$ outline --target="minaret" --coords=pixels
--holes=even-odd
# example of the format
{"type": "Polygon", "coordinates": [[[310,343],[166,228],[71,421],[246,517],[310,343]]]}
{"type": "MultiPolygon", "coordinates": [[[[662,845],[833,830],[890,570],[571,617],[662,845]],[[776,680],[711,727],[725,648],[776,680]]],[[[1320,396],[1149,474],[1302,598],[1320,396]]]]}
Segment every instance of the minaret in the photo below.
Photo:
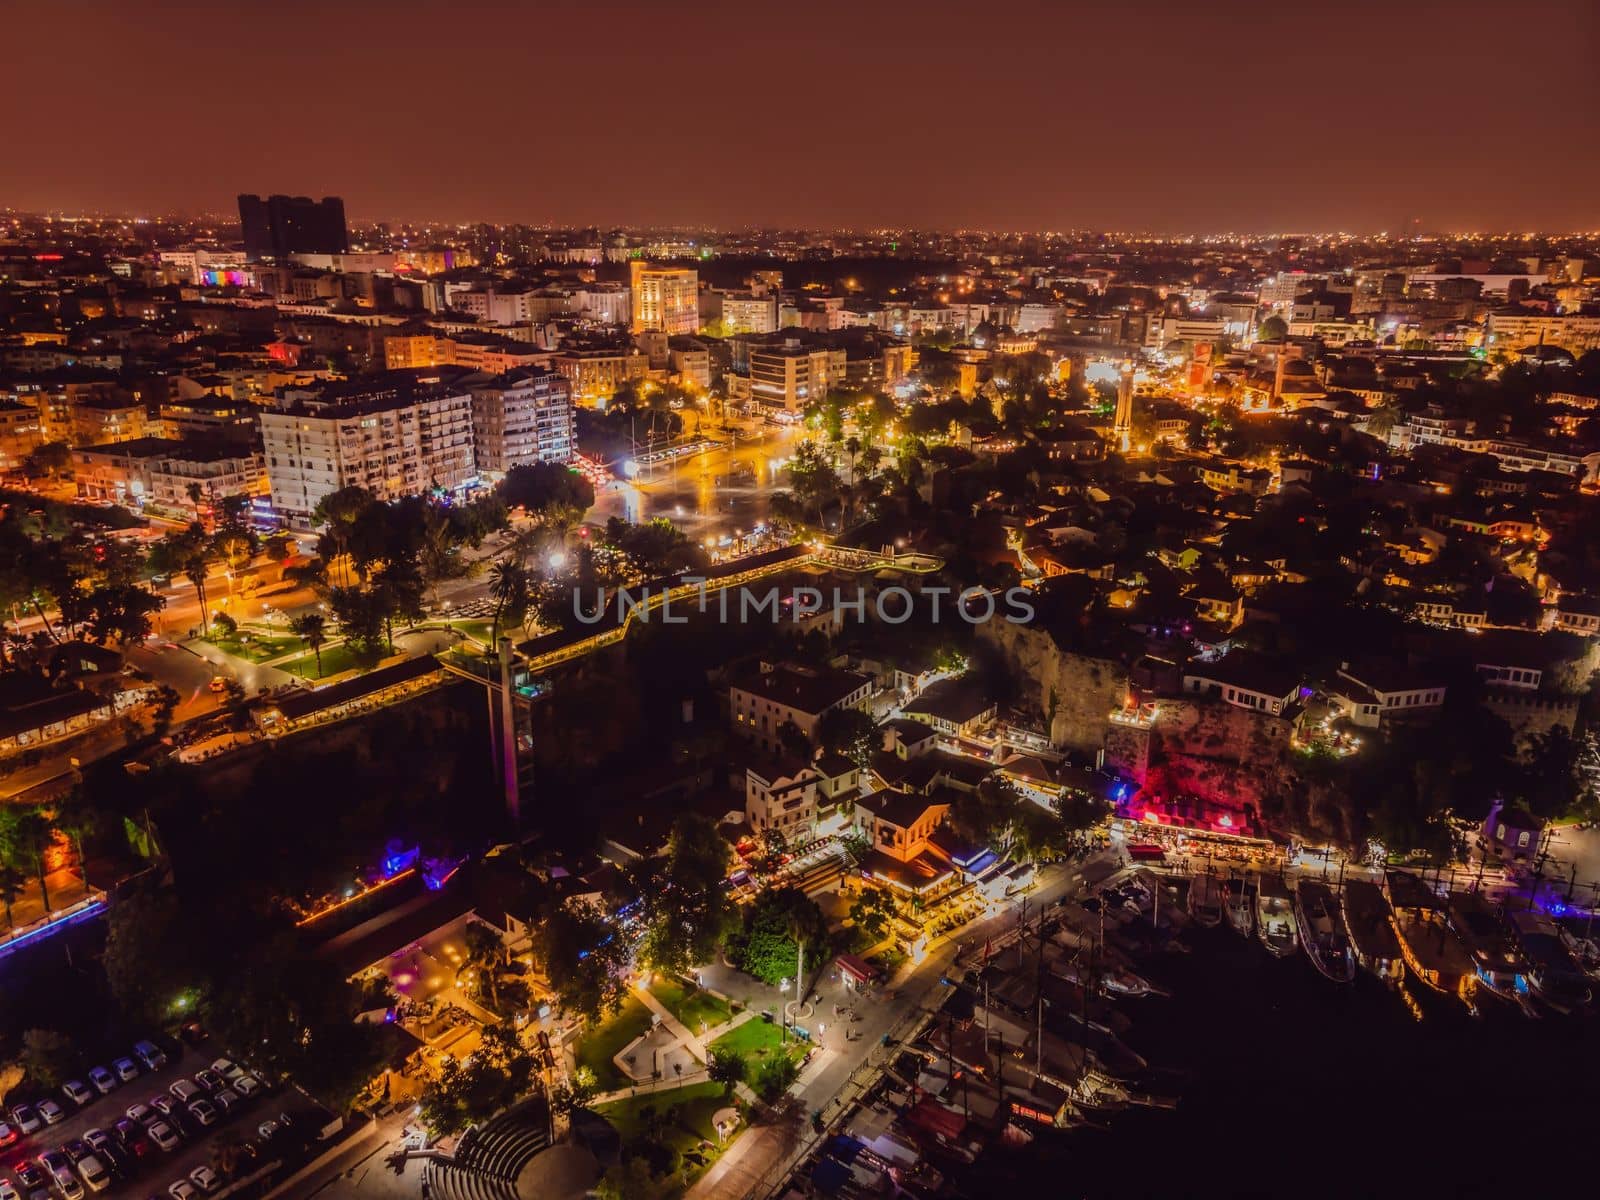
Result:
{"type": "Polygon", "coordinates": [[[1119,451],[1124,454],[1129,453],[1131,440],[1131,424],[1134,390],[1134,365],[1129,361],[1122,364],[1118,380],[1117,400],[1114,421],[1113,432],[1119,451]]]}

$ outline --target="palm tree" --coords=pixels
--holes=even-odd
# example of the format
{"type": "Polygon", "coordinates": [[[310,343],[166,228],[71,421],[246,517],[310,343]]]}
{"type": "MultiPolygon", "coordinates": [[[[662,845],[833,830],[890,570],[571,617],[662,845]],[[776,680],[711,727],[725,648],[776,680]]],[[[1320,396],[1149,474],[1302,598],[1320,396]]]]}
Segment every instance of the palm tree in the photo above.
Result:
{"type": "Polygon", "coordinates": [[[850,467],[850,481],[854,483],[856,462],[862,448],[862,444],[859,438],[853,435],[845,439],[844,448],[849,457],[850,467]]]}
{"type": "MultiPolygon", "coordinates": [[[[322,556],[329,564],[348,553],[351,543],[351,535],[357,520],[373,502],[370,493],[359,487],[346,487],[325,496],[317,505],[312,518],[314,524],[322,527],[321,540],[330,552],[323,552],[322,556]]],[[[348,584],[349,561],[344,566],[344,582],[348,584]]]]}
{"type": "Polygon", "coordinates": [[[525,568],[536,553],[542,537],[541,529],[535,524],[515,530],[508,542],[506,549],[507,555],[519,565],[525,568]]]}
{"type": "Polygon", "coordinates": [[[490,571],[489,590],[496,603],[491,636],[491,645],[497,645],[502,617],[509,614],[520,614],[527,609],[528,597],[528,575],[526,570],[519,562],[505,559],[496,562],[490,571]]]}
{"type": "Polygon", "coordinates": [[[201,615],[201,634],[205,633],[210,624],[206,596],[206,576],[216,551],[200,523],[196,521],[182,531],[169,534],[152,548],[150,562],[153,573],[160,575],[182,575],[194,586],[201,615]]]}
{"type": "Polygon", "coordinates": [[[317,612],[306,612],[295,618],[291,624],[291,630],[304,641],[313,651],[315,657],[318,679],[322,674],[320,655],[320,648],[327,640],[325,616],[317,612]]]}

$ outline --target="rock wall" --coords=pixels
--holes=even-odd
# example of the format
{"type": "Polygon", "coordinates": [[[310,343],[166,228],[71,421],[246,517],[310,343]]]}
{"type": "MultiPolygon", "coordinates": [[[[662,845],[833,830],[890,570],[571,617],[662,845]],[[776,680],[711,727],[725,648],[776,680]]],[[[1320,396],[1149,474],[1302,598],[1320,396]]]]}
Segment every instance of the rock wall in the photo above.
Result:
{"type": "Polygon", "coordinates": [[[1023,704],[1045,720],[1052,743],[1059,748],[1093,753],[1105,747],[1109,713],[1123,704],[1128,686],[1127,668],[1118,661],[1060,650],[1049,633],[1041,629],[997,620],[979,627],[979,636],[1001,651],[1014,676],[1021,682],[1023,704]]]}
{"type": "Polygon", "coordinates": [[[1483,707],[1505,720],[1510,727],[1520,756],[1526,761],[1530,758],[1534,739],[1547,733],[1555,726],[1563,726],[1570,735],[1576,727],[1582,697],[1575,695],[1560,695],[1497,691],[1486,694],[1483,707]]]}

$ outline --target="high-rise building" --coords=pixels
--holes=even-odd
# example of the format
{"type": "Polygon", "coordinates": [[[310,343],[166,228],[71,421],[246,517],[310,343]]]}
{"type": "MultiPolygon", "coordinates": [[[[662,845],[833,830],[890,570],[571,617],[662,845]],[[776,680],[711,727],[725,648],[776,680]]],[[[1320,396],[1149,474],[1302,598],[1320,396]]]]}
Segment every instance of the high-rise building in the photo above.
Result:
{"type": "Polygon", "coordinates": [[[238,200],[241,228],[247,258],[251,260],[272,259],[281,261],[296,253],[319,254],[344,254],[350,250],[342,198],[326,197],[319,202],[303,196],[273,195],[264,199],[255,194],[239,194],[238,200]]]}
{"type": "Polygon", "coordinates": [[[516,370],[498,375],[475,375],[459,381],[471,394],[477,468],[486,474],[499,475],[517,466],[539,463],[568,463],[574,451],[574,414],[568,382],[554,371],[534,368],[516,370]]]}
{"type": "Polygon", "coordinates": [[[311,389],[285,389],[276,408],[262,411],[260,420],[273,508],[281,516],[305,522],[325,496],[344,487],[361,486],[383,501],[436,489],[456,490],[476,477],[471,393],[433,372],[388,372],[311,389]]]}
{"type": "Polygon", "coordinates": [[[636,332],[644,330],[659,330],[671,335],[695,334],[699,327],[698,276],[694,269],[653,267],[642,261],[631,262],[631,285],[632,329],[636,332]]]}

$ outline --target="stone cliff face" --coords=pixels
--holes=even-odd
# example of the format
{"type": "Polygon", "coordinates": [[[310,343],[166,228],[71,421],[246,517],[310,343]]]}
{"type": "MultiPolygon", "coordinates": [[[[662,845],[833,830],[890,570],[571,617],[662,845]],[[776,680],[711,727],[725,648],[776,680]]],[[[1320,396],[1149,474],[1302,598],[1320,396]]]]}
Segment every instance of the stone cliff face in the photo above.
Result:
{"type": "Polygon", "coordinates": [[[1152,734],[1145,788],[1168,798],[1189,794],[1214,805],[1251,810],[1273,831],[1318,840],[1354,843],[1362,831],[1351,828],[1349,808],[1343,797],[1319,783],[1305,779],[1296,769],[1298,754],[1290,746],[1292,721],[1248,711],[1220,701],[1162,700],[1152,734]]]}
{"type": "Polygon", "coordinates": [[[1045,720],[1053,744],[1065,749],[1094,753],[1104,747],[1109,714],[1124,703],[1128,685],[1127,667],[1114,660],[1061,650],[1048,632],[1038,628],[994,620],[980,627],[979,634],[1002,652],[1013,674],[1022,684],[1022,703],[1045,720]]]}
{"type": "Polygon", "coordinates": [[[1091,753],[1105,750],[1107,767],[1168,798],[1190,795],[1209,805],[1251,811],[1272,830],[1314,840],[1356,844],[1365,832],[1352,826],[1359,806],[1326,784],[1303,777],[1297,770],[1300,755],[1289,746],[1292,722],[1238,708],[1219,700],[1163,699],[1159,704],[1159,716],[1148,732],[1111,724],[1109,714],[1123,705],[1129,685],[1128,669],[1118,661],[1061,649],[1047,631],[1032,627],[991,621],[978,634],[1001,652],[1021,688],[1023,705],[1045,719],[1053,744],[1063,749],[1091,753]]]}

